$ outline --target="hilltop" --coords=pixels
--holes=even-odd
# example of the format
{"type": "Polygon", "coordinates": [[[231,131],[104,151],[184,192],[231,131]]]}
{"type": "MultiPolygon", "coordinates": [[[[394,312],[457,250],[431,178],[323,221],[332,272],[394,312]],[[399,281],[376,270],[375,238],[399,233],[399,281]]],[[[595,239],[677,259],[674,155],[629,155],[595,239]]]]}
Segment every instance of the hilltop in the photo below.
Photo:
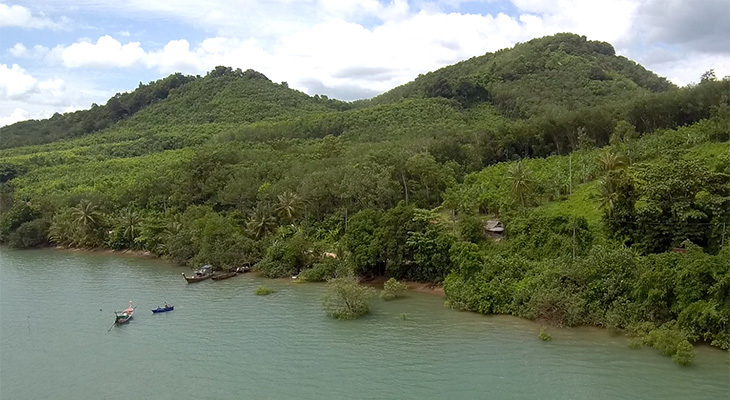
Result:
{"type": "Polygon", "coordinates": [[[424,97],[442,97],[454,99],[467,106],[485,102],[497,108],[502,115],[515,118],[525,118],[535,114],[553,113],[614,102],[640,94],[661,92],[676,89],[674,85],[625,57],[617,56],[612,45],[606,42],[590,41],[584,36],[566,33],[532,40],[514,47],[472,58],[421,76],[410,82],[374,98],[373,103],[393,102],[403,98],[424,97]]]}
{"type": "Polygon", "coordinates": [[[251,70],[243,71],[220,66],[203,77],[177,74],[141,86],[129,93],[118,93],[101,106],[92,105],[91,109],[61,115],[57,114],[47,120],[21,122],[0,129],[0,149],[43,143],[87,135],[129,122],[136,127],[219,123],[240,125],[269,120],[281,120],[329,111],[340,111],[413,99],[439,98],[453,100],[454,106],[491,108],[495,114],[511,119],[532,117],[536,115],[562,115],[576,109],[615,103],[644,94],[677,89],[673,85],[626,58],[616,55],[611,45],[604,42],[588,41],[585,37],[572,34],[559,34],[516,45],[512,48],[485,54],[427,74],[370,100],[348,103],[321,96],[310,96],[289,88],[286,83],[276,84],[259,72],[251,70]]]}

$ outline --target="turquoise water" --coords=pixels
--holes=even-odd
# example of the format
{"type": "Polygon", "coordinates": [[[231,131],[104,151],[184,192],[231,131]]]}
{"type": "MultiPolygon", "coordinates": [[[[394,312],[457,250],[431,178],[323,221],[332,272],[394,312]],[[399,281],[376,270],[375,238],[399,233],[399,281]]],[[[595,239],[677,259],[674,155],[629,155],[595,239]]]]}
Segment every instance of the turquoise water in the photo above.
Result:
{"type": "Polygon", "coordinates": [[[550,329],[553,341],[538,341],[539,325],[517,318],[457,312],[443,307],[443,299],[430,294],[412,293],[406,298],[388,302],[373,301],[373,314],[357,321],[334,321],[325,316],[318,300],[324,286],[267,280],[247,274],[227,280],[187,284],[179,274],[187,270],[162,261],[98,253],[69,252],[50,250],[16,251],[0,248],[0,399],[412,399],[730,399],[730,366],[726,363],[727,353],[707,346],[698,347],[696,364],[682,368],[652,349],[629,350],[626,339],[598,329],[550,329]],[[115,311],[125,308],[131,299],[138,307],[130,324],[111,328],[115,311]],[[176,306],[173,312],[153,315],[150,311],[166,301],[176,306]],[[268,296],[255,296],[254,291],[261,283],[278,291],[268,296]]]}

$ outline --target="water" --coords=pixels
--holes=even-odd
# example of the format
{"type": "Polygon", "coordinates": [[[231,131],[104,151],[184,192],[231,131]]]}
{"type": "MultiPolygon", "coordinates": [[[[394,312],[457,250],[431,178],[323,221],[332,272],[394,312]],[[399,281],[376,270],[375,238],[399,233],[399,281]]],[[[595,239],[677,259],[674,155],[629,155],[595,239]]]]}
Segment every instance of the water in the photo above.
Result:
{"type": "Polygon", "coordinates": [[[410,293],[407,298],[388,302],[373,301],[373,314],[357,321],[334,321],[325,316],[318,300],[324,286],[267,280],[247,274],[223,281],[187,284],[179,274],[185,270],[162,261],[99,253],[65,252],[52,250],[14,251],[0,247],[0,399],[292,399],[479,399],[730,399],[730,366],[726,365],[727,353],[707,346],[699,347],[696,364],[682,368],[652,349],[630,350],[626,339],[598,329],[551,329],[552,342],[538,341],[539,325],[517,318],[463,313],[443,308],[443,299],[430,294],[410,293]],[[113,321],[113,311],[125,308],[131,299],[138,307],[130,323],[107,331],[113,321]],[[150,310],[167,301],[176,306],[173,312],[153,315],[150,310]],[[255,296],[254,291],[261,283],[278,291],[268,296],[255,296]]]}

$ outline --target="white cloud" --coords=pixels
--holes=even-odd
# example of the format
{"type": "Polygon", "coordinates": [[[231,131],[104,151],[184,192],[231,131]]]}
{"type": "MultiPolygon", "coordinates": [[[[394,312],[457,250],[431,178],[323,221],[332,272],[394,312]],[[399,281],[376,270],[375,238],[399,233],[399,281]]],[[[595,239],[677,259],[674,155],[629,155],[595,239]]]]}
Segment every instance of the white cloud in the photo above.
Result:
{"type": "Polygon", "coordinates": [[[0,127],[13,124],[20,121],[26,120],[30,118],[29,112],[21,108],[16,108],[7,116],[0,116],[0,127]]]}
{"type": "Polygon", "coordinates": [[[44,14],[34,16],[28,8],[18,5],[9,5],[0,3],[0,27],[15,27],[39,29],[51,29],[53,30],[68,29],[70,24],[68,18],[63,17],[58,21],[54,21],[48,18],[44,14]]]}
{"type": "Polygon", "coordinates": [[[39,89],[37,80],[27,73],[15,63],[10,68],[5,64],[0,64],[0,99],[19,99],[39,89]]]}
{"type": "Polygon", "coordinates": [[[693,61],[689,63],[682,59],[671,60],[654,65],[654,72],[660,75],[666,77],[677,85],[682,86],[692,83],[699,83],[701,74],[713,68],[718,80],[730,75],[730,58],[718,55],[696,54],[692,54],[687,57],[693,61]]]}
{"type": "MultiPolygon", "coordinates": [[[[23,103],[66,108],[86,94],[77,89],[69,90],[63,79],[55,78],[39,80],[16,64],[9,66],[5,64],[0,64],[0,113],[5,112],[17,108],[17,103],[23,103]]],[[[21,108],[29,108],[21,106],[21,108]]]]}
{"type": "Polygon", "coordinates": [[[13,47],[9,49],[9,53],[13,56],[17,58],[42,59],[49,53],[49,49],[45,47],[40,45],[36,45],[29,49],[21,43],[16,43],[13,47]]]}
{"type": "Polygon", "coordinates": [[[88,42],[83,42],[75,43],[65,48],[59,48],[60,54],[63,65],[70,68],[76,68],[80,67],[93,68],[130,67],[139,66],[145,55],[144,51],[141,47],[139,42],[131,42],[123,45],[118,41],[110,36],[106,35],[99,38],[95,44],[88,42]]]}

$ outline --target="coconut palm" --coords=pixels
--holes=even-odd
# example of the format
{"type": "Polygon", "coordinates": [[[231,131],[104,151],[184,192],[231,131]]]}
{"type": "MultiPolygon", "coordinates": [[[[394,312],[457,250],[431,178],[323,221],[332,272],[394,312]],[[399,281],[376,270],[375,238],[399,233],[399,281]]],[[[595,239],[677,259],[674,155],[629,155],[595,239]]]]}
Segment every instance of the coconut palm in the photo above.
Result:
{"type": "Polygon", "coordinates": [[[98,210],[98,206],[87,200],[82,200],[76,207],[72,207],[71,213],[73,220],[76,224],[89,230],[94,230],[100,225],[103,214],[98,210]]]}
{"type": "Polygon", "coordinates": [[[599,188],[599,198],[601,207],[605,210],[609,218],[612,216],[615,207],[618,200],[618,194],[614,184],[612,180],[608,179],[603,179],[599,188]]]}
{"type": "Polygon", "coordinates": [[[531,182],[532,182],[528,170],[522,162],[523,161],[519,161],[508,168],[508,179],[511,181],[512,195],[518,198],[523,208],[525,207],[526,197],[530,190],[531,182]]]}
{"type": "Polygon", "coordinates": [[[627,158],[623,155],[617,154],[611,151],[607,151],[600,154],[597,158],[597,160],[601,168],[604,172],[608,172],[614,170],[627,167],[628,166],[628,162],[627,158]]]}
{"type": "Polygon", "coordinates": [[[71,208],[71,220],[75,227],[72,244],[78,246],[97,246],[100,242],[100,234],[99,229],[102,225],[103,213],[99,210],[97,205],[87,200],[82,200],[77,206],[71,208]]]}
{"type": "Polygon", "coordinates": [[[119,225],[122,230],[122,235],[129,245],[134,244],[136,238],[140,235],[142,219],[137,211],[129,207],[128,207],[123,210],[119,219],[119,225]]]}
{"type": "Polygon", "coordinates": [[[48,238],[52,242],[59,245],[67,245],[71,244],[74,234],[75,226],[69,209],[64,209],[54,214],[51,220],[51,225],[50,225],[48,238]]]}
{"type": "Polygon", "coordinates": [[[247,228],[250,234],[256,238],[261,238],[265,236],[276,228],[276,221],[274,216],[272,215],[270,207],[259,204],[250,217],[247,223],[247,228]]]}
{"type": "Polygon", "coordinates": [[[302,203],[301,199],[298,194],[290,191],[284,191],[283,193],[277,196],[278,200],[275,210],[280,218],[288,222],[294,221],[298,215],[300,211],[302,203]]]}

